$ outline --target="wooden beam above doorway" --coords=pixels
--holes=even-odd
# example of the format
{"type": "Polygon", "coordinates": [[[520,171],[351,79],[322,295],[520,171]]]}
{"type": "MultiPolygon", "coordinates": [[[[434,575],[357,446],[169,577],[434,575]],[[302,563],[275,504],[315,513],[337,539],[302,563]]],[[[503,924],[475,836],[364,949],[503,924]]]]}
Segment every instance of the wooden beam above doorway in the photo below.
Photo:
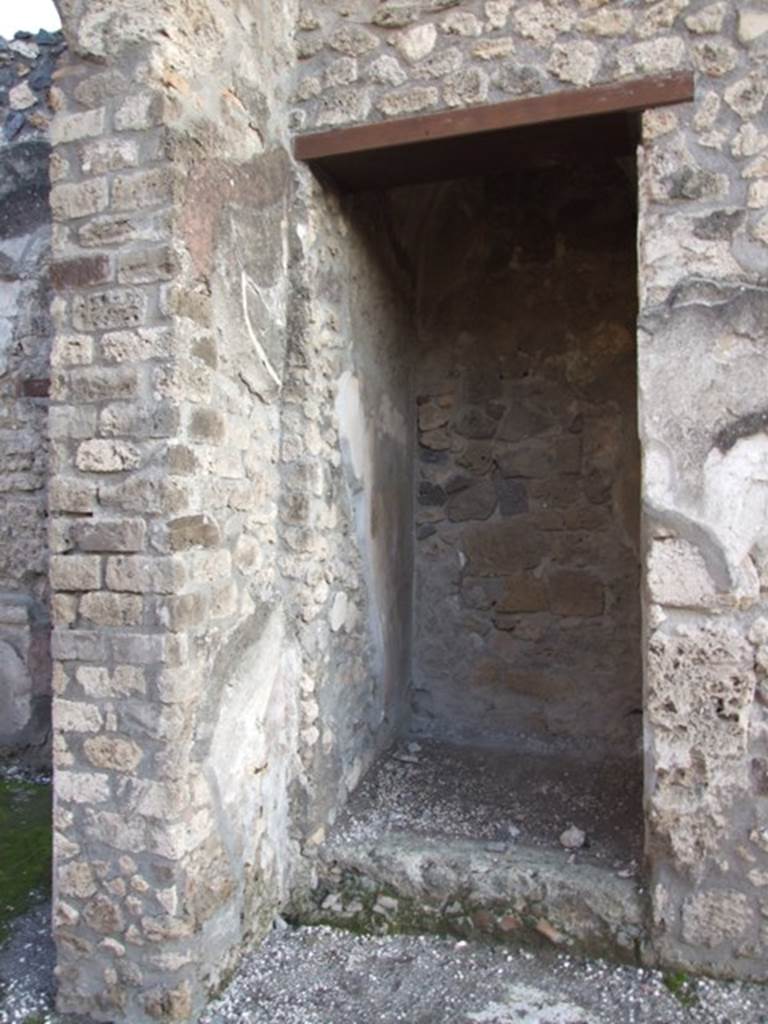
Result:
{"type": "Polygon", "coordinates": [[[356,191],[481,174],[500,173],[536,163],[589,158],[599,154],[609,156],[632,155],[639,138],[639,114],[644,110],[693,100],[694,82],[691,73],[679,73],[580,89],[556,91],[545,95],[297,136],[294,141],[295,158],[308,163],[313,170],[330,177],[344,191],[356,191]]]}

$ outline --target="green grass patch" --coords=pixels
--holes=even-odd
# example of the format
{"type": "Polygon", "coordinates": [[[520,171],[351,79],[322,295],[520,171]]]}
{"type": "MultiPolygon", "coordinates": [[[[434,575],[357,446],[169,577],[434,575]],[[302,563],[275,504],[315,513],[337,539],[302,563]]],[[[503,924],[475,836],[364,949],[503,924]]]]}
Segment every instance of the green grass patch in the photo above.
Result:
{"type": "Polygon", "coordinates": [[[48,896],[50,892],[52,848],[51,801],[51,786],[17,780],[0,779],[0,944],[6,938],[11,920],[48,896]]]}
{"type": "Polygon", "coordinates": [[[664,974],[662,979],[665,986],[672,995],[677,999],[679,1003],[685,1007],[693,1007],[698,1005],[699,1000],[696,992],[695,981],[688,976],[684,971],[669,972],[664,974]]]}

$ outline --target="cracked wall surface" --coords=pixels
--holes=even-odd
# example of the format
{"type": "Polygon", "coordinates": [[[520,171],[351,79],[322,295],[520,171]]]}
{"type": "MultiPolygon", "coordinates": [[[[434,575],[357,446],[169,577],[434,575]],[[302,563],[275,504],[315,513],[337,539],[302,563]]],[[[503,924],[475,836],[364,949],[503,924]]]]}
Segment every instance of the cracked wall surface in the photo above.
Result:
{"type": "Polygon", "coordinates": [[[61,1007],[110,1020],[189,1019],[294,891],[311,883],[315,848],[347,795],[404,718],[410,598],[402,583],[412,555],[410,482],[401,482],[417,421],[401,377],[408,336],[400,275],[375,201],[352,206],[291,161],[289,133],[691,68],[697,77],[695,102],[645,114],[640,159],[638,384],[642,477],[647,843],[653,914],[648,958],[732,976],[765,977],[768,814],[766,792],[766,607],[764,336],[766,329],[768,146],[765,12],[756,4],[674,0],[616,5],[593,0],[341,1],[313,4],[59,0],[70,53],[55,74],[52,192],[54,280],[49,487],[56,788],[55,913],[61,1007]]]}

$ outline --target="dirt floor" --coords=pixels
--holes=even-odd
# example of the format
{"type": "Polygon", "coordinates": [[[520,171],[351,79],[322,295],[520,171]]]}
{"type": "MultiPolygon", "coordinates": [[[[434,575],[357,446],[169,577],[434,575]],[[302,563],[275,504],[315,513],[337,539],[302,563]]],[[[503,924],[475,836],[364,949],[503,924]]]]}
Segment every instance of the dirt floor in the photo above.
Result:
{"type": "Polygon", "coordinates": [[[607,759],[592,761],[563,749],[555,754],[517,753],[453,746],[421,741],[403,744],[382,759],[357,788],[338,824],[336,835],[341,841],[370,842],[380,836],[399,832],[436,838],[478,840],[563,851],[558,837],[573,825],[585,833],[586,844],[578,853],[580,861],[627,871],[640,864],[642,852],[642,768],[638,761],[607,759]]]}

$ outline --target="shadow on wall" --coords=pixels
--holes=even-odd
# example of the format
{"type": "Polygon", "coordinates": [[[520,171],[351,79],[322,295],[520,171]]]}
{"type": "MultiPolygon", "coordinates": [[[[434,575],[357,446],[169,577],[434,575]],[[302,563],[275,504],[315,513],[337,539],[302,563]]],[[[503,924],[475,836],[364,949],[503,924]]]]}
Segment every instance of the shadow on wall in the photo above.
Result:
{"type": "Polygon", "coordinates": [[[42,31],[37,34],[20,33],[10,41],[0,39],[0,341],[0,754],[23,754],[29,761],[47,761],[50,714],[50,675],[46,521],[47,400],[52,329],[49,312],[50,292],[49,124],[52,114],[48,96],[56,61],[66,47],[61,33],[42,31]]]}

